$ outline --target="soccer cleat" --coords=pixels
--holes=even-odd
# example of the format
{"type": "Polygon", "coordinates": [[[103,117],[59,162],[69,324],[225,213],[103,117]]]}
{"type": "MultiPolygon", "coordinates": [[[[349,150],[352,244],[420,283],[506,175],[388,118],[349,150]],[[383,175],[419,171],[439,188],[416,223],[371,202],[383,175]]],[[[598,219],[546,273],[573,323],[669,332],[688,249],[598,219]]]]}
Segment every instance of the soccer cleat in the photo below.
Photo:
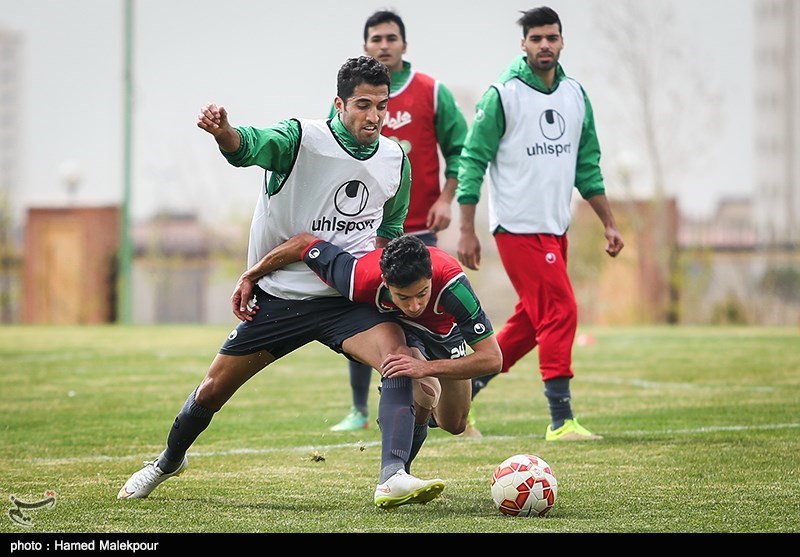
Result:
{"type": "Polygon", "coordinates": [[[391,510],[404,504],[424,504],[438,497],[445,487],[444,482],[440,479],[422,480],[407,473],[401,469],[392,476],[384,483],[377,486],[375,491],[374,498],[375,505],[385,510],[391,510]]]}
{"type": "Polygon", "coordinates": [[[145,461],[143,468],[132,475],[126,482],[117,495],[117,499],[126,499],[145,498],[161,483],[167,479],[181,474],[188,467],[188,459],[185,455],[180,465],[175,471],[168,473],[163,472],[156,464],[158,459],[151,461],[145,461]]]}
{"type": "Polygon", "coordinates": [[[338,423],[330,428],[330,431],[354,431],[362,429],[367,429],[369,425],[368,418],[354,407],[347,416],[338,423]]]}
{"type": "Polygon", "coordinates": [[[468,423],[465,429],[461,435],[464,437],[475,438],[479,438],[483,436],[476,426],[476,422],[473,411],[473,408],[470,408],[468,415],[468,423]]]}
{"type": "Polygon", "coordinates": [[[567,419],[562,426],[555,430],[552,429],[552,424],[547,426],[545,441],[592,440],[597,440],[602,439],[602,436],[594,434],[579,424],[577,419],[567,419]]]}

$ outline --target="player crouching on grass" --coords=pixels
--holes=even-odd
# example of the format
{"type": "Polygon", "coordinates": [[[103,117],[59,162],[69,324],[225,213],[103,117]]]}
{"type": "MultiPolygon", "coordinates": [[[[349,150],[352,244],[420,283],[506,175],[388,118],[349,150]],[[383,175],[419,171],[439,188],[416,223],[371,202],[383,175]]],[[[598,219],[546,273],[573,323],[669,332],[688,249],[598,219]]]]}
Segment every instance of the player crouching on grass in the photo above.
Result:
{"type": "MultiPolygon", "coordinates": [[[[453,434],[460,434],[466,429],[471,401],[471,378],[498,371],[502,365],[502,355],[491,324],[458,261],[440,248],[426,246],[417,236],[405,235],[392,240],[384,247],[357,258],[335,245],[305,233],[296,235],[272,250],[240,277],[231,299],[233,312],[240,320],[251,320],[258,307],[258,291],[253,295],[256,281],[261,277],[290,263],[302,260],[327,284],[352,301],[374,305],[382,312],[395,314],[403,327],[408,345],[417,357],[392,353],[383,362],[380,372],[384,378],[407,377],[414,379],[414,396],[416,415],[411,454],[406,469],[407,473],[427,434],[429,418],[432,413],[437,426],[453,434]],[[467,344],[473,351],[467,355],[467,344]]],[[[383,496],[379,485],[374,499],[379,506],[383,496]]]]}

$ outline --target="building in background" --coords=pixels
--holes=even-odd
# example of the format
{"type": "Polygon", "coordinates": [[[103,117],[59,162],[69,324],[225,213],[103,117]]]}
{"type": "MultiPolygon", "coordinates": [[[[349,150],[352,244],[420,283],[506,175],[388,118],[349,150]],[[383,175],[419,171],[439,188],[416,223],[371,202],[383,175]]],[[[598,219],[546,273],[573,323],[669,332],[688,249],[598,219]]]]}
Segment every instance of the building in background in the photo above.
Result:
{"type": "Polygon", "coordinates": [[[800,4],[795,0],[754,0],[755,31],[754,36],[756,73],[755,176],[754,214],[760,244],[794,246],[800,245],[800,37],[800,4]]]}
{"type": "Polygon", "coordinates": [[[172,323],[236,324],[229,300],[239,276],[246,268],[248,229],[228,222],[214,227],[202,222],[194,213],[157,214],[148,221],[137,223],[133,229],[134,256],[132,273],[133,300],[133,324],[146,325],[172,323]]]}
{"type": "Polygon", "coordinates": [[[112,207],[46,207],[29,209],[26,220],[24,269],[22,287],[22,322],[28,324],[89,324],[110,323],[116,320],[116,293],[117,255],[119,243],[119,208],[112,207]]]}

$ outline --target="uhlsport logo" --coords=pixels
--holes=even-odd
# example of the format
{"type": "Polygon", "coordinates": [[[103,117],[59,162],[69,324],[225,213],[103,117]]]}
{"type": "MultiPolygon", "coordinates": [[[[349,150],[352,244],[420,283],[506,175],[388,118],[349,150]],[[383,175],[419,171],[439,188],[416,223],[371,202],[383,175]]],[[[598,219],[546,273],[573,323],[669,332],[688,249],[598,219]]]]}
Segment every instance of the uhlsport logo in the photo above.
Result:
{"type": "Polygon", "coordinates": [[[356,216],[362,212],[366,207],[369,196],[369,191],[366,185],[362,182],[358,180],[351,180],[341,185],[335,194],[334,201],[337,211],[343,215],[351,217],[356,216]]]}
{"type": "Polygon", "coordinates": [[[565,119],[555,109],[546,109],[541,113],[539,120],[540,129],[544,137],[552,141],[560,139],[564,134],[566,130],[565,119]]]}
{"type": "MultiPolygon", "coordinates": [[[[545,109],[541,114],[539,118],[539,126],[543,137],[547,140],[554,141],[561,139],[566,131],[566,122],[562,115],[554,109],[545,109]]],[[[542,142],[526,147],[527,156],[550,155],[556,154],[556,158],[562,154],[567,154],[571,153],[571,143],[554,143],[542,142]]]]}
{"type": "MultiPolygon", "coordinates": [[[[359,180],[350,180],[340,185],[334,196],[334,205],[337,212],[346,217],[358,217],[367,207],[369,196],[369,190],[365,183],[359,180]]],[[[374,228],[375,219],[357,220],[341,219],[335,215],[332,217],[324,216],[311,221],[311,232],[333,232],[338,231],[347,234],[354,231],[361,231],[374,228]]]]}
{"type": "Polygon", "coordinates": [[[486,329],[485,325],[482,323],[476,323],[474,326],[474,332],[479,335],[485,333],[486,329]]]}
{"type": "Polygon", "coordinates": [[[555,253],[551,252],[547,252],[545,256],[545,259],[546,263],[550,264],[554,264],[555,263],[557,258],[555,253]]]}
{"type": "Polygon", "coordinates": [[[308,257],[311,259],[315,259],[320,256],[320,251],[318,248],[314,247],[308,251],[308,257]]]}

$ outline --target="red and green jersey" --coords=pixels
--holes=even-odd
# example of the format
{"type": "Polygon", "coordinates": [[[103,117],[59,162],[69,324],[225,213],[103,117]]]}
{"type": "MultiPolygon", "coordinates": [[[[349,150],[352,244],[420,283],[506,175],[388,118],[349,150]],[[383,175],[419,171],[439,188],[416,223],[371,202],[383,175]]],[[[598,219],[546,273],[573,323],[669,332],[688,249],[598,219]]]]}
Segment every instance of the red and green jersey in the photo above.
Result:
{"type": "Polygon", "coordinates": [[[429,246],[432,264],[431,297],[428,305],[420,316],[411,318],[402,313],[393,302],[389,291],[381,277],[380,260],[382,249],[377,249],[359,258],[328,242],[318,241],[307,247],[303,254],[303,261],[326,283],[353,301],[373,305],[383,312],[395,313],[404,324],[421,329],[428,333],[444,337],[459,331],[469,346],[493,333],[493,328],[458,261],[446,252],[438,248],[429,246]]]}

